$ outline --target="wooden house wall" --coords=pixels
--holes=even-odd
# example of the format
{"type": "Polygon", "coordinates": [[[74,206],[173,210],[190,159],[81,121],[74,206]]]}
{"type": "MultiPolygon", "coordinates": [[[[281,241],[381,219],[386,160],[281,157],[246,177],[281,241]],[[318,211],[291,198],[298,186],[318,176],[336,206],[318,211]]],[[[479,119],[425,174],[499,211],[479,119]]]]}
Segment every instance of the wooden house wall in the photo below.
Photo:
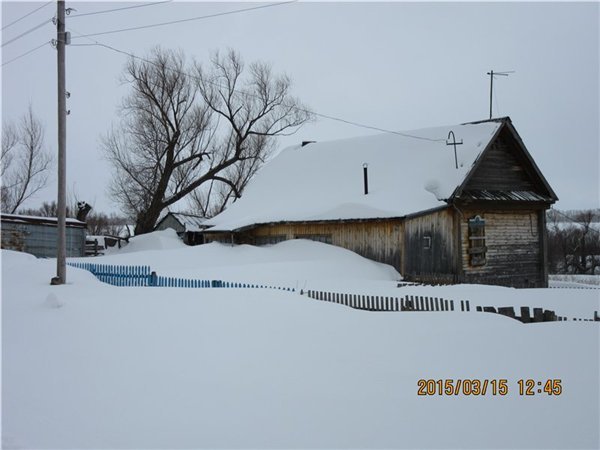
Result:
{"type": "Polygon", "coordinates": [[[364,257],[390,265],[401,271],[401,266],[403,242],[403,228],[401,220],[388,220],[386,221],[351,222],[317,223],[294,223],[267,225],[259,226],[246,234],[241,240],[246,243],[258,242],[264,237],[273,236],[280,240],[285,236],[286,240],[301,237],[310,239],[313,235],[317,241],[326,237],[331,236],[330,244],[338,246],[353,251],[364,257]]]}
{"type": "Polygon", "coordinates": [[[519,191],[540,191],[539,180],[531,174],[531,170],[517,147],[517,143],[508,130],[504,128],[489,150],[485,154],[476,171],[471,177],[464,190],[519,191]]]}
{"type": "Polygon", "coordinates": [[[462,281],[468,283],[480,283],[502,285],[517,287],[544,287],[547,283],[544,267],[543,240],[544,231],[540,231],[539,212],[534,210],[522,210],[492,211],[482,209],[463,211],[464,216],[461,222],[461,239],[462,281]],[[468,219],[478,215],[485,220],[485,244],[487,248],[485,266],[471,266],[468,252],[469,242],[468,219]]]}
{"type": "Polygon", "coordinates": [[[448,209],[405,220],[405,259],[402,273],[405,279],[409,280],[436,283],[451,283],[456,281],[456,238],[453,209],[448,209]]]}

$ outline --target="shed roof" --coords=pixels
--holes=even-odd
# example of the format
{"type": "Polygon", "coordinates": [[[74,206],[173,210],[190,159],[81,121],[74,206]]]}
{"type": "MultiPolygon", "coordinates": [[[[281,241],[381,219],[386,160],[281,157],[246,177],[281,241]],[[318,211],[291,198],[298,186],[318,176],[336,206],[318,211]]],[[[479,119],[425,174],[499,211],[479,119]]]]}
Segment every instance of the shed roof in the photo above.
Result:
{"type": "MultiPolygon", "coordinates": [[[[56,217],[47,217],[24,215],[13,214],[9,214],[1,213],[0,218],[2,222],[13,223],[24,223],[31,224],[46,225],[57,226],[58,220],[56,217]]],[[[66,226],[82,228],[86,227],[86,223],[72,218],[66,218],[66,226]]]]}
{"type": "Polygon", "coordinates": [[[168,212],[165,216],[160,219],[155,227],[155,228],[159,226],[161,222],[165,220],[167,216],[171,216],[181,224],[186,232],[197,232],[202,230],[207,227],[202,223],[207,219],[204,217],[187,213],[172,212],[168,212]]]}
{"type": "MultiPolygon", "coordinates": [[[[468,176],[480,156],[491,143],[504,124],[511,121],[507,118],[487,121],[423,129],[395,134],[390,133],[291,147],[284,150],[257,173],[244,192],[243,197],[231,205],[222,213],[206,221],[204,225],[213,225],[208,231],[225,231],[236,230],[255,224],[288,221],[314,221],[401,217],[422,211],[444,206],[468,176]],[[456,146],[458,168],[456,168],[453,145],[447,145],[447,138],[451,130],[460,144],[456,146]],[[368,195],[364,194],[363,167],[366,163],[368,172],[368,195]]],[[[536,200],[525,194],[516,193],[514,199],[536,200]]]]}

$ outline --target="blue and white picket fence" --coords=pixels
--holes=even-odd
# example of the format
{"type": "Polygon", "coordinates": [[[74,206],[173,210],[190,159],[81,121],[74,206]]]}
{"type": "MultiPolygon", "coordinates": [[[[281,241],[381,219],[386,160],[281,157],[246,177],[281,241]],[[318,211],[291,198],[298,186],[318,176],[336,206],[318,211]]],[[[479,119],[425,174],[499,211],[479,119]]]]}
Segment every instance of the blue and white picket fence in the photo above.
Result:
{"type": "Polygon", "coordinates": [[[116,286],[149,286],[151,282],[152,276],[150,266],[131,266],[109,265],[89,263],[69,262],[68,265],[77,268],[83,269],[89,271],[101,281],[116,286]]]}
{"type": "Polygon", "coordinates": [[[68,262],[68,265],[77,268],[87,270],[97,277],[101,281],[115,286],[130,287],[138,286],[161,287],[192,288],[235,288],[258,289],[269,289],[295,292],[294,288],[267,285],[236,282],[220,280],[198,279],[190,279],[174,277],[159,276],[151,270],[150,266],[134,266],[106,265],[91,263],[68,262]]]}

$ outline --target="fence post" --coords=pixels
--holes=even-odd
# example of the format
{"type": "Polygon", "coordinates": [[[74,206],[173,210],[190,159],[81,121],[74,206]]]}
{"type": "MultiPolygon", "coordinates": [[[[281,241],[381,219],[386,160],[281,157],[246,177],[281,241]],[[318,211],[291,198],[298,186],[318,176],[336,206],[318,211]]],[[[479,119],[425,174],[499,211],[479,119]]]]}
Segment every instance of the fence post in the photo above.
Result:
{"type": "Polygon", "coordinates": [[[152,271],[148,279],[149,286],[157,286],[157,275],[155,271],[152,271]]]}

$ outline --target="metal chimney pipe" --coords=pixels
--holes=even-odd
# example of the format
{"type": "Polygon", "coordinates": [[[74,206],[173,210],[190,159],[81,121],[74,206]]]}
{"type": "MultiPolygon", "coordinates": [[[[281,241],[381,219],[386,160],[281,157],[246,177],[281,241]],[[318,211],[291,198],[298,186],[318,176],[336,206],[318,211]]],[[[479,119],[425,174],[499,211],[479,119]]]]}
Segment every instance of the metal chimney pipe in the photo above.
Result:
{"type": "Polygon", "coordinates": [[[369,164],[365,163],[363,164],[363,168],[364,188],[364,194],[367,195],[368,193],[368,165],[369,164]]]}

